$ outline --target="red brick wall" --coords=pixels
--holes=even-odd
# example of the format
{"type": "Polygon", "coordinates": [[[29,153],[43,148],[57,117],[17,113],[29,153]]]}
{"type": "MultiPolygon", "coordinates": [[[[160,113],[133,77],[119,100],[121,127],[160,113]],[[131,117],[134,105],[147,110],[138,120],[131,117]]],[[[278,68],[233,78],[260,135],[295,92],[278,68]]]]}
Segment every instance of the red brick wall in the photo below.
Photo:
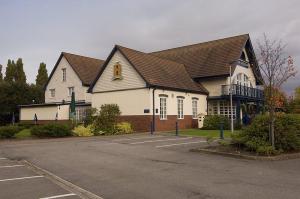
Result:
{"type": "MultiPolygon", "coordinates": [[[[181,119],[177,120],[177,115],[168,115],[166,120],[161,120],[160,121],[159,116],[155,116],[155,123],[156,131],[171,131],[175,130],[176,121],[178,121],[178,125],[179,129],[197,128],[198,124],[196,119],[192,119],[192,116],[188,115],[184,115],[184,119],[181,119]]],[[[140,115],[136,115],[134,116],[121,116],[119,119],[120,122],[124,121],[129,122],[132,124],[134,131],[139,132],[149,132],[150,130],[150,124],[152,120],[152,115],[145,115],[147,116],[140,115]]]]}

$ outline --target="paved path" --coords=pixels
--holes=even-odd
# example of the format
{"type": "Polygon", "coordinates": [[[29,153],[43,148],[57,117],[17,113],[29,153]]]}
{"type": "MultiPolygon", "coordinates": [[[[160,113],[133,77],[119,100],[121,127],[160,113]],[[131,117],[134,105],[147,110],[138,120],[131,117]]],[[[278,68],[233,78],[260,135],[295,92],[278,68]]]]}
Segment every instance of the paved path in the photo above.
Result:
{"type": "MultiPolygon", "coordinates": [[[[251,198],[293,199],[300,198],[300,175],[299,171],[300,165],[300,159],[284,161],[268,162],[236,159],[232,158],[198,153],[189,152],[190,148],[207,144],[203,139],[194,137],[180,137],[161,135],[133,134],[135,135],[83,138],[74,138],[12,142],[0,142],[0,156],[16,159],[26,160],[80,187],[106,199],[130,199],[137,198],[154,199],[161,198],[165,199],[204,198],[238,198],[251,198]]],[[[34,181],[43,179],[30,179],[34,181]]],[[[6,191],[12,191],[8,187],[6,191]]]]}

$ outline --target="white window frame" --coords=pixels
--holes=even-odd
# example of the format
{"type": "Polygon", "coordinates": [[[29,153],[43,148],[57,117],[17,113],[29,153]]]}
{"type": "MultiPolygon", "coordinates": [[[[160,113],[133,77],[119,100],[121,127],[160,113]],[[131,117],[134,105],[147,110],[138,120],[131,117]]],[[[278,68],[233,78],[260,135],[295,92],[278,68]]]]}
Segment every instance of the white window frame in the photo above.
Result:
{"type": "Polygon", "coordinates": [[[66,82],[67,75],[66,74],[66,68],[62,68],[62,81],[65,82],[66,82]]]}
{"type": "Polygon", "coordinates": [[[75,89],[73,85],[72,87],[68,87],[68,95],[69,97],[72,96],[72,92],[75,92],[75,89]]]}
{"type": "Polygon", "coordinates": [[[167,97],[161,97],[159,98],[160,100],[160,120],[167,120],[167,97]]]}
{"type": "Polygon", "coordinates": [[[192,115],[193,119],[197,119],[198,117],[198,100],[196,99],[192,99],[192,115]]]}
{"type": "Polygon", "coordinates": [[[55,89],[49,89],[50,93],[50,97],[53,98],[55,97],[55,89]]]}
{"type": "Polygon", "coordinates": [[[184,99],[182,98],[177,98],[177,119],[184,119],[184,104],[183,106],[184,102],[184,99]]]}

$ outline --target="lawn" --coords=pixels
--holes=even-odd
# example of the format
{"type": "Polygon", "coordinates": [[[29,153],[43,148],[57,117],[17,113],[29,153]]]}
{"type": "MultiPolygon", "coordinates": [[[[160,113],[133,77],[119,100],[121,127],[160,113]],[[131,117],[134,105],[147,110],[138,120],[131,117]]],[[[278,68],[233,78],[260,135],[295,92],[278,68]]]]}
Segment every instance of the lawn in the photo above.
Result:
{"type": "MultiPolygon", "coordinates": [[[[220,137],[220,130],[209,130],[193,129],[184,129],[179,131],[179,135],[184,135],[195,136],[199,136],[203,137],[212,136],[218,138],[220,137]]],[[[226,138],[230,138],[231,132],[230,130],[224,130],[224,137],[226,138]]],[[[238,132],[237,130],[233,132],[238,132]]]]}
{"type": "Polygon", "coordinates": [[[31,136],[31,134],[30,129],[25,129],[21,130],[18,134],[17,132],[16,137],[18,139],[30,138],[31,136]]]}

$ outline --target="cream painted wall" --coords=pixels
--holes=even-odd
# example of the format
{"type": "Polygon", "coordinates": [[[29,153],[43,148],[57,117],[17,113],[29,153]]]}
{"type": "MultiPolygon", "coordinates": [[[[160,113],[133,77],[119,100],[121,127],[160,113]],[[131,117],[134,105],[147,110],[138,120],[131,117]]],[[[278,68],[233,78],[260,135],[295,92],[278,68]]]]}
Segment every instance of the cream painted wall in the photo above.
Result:
{"type": "Polygon", "coordinates": [[[56,114],[58,110],[58,107],[56,106],[47,106],[43,107],[24,107],[20,108],[20,120],[34,120],[34,115],[37,114],[38,121],[39,120],[55,120],[56,114]]]}
{"type": "Polygon", "coordinates": [[[57,112],[58,114],[58,120],[68,120],[69,118],[69,105],[59,105],[55,106],[29,107],[21,107],[20,112],[20,120],[32,120],[34,119],[34,115],[37,114],[38,121],[39,120],[55,120],[56,114],[57,112]]]}
{"type": "MultiPolygon", "coordinates": [[[[199,99],[198,102],[197,106],[198,110],[197,109],[198,114],[207,114],[207,99],[206,101],[207,96],[206,95],[183,92],[164,90],[156,89],[158,90],[155,90],[155,108],[158,109],[158,113],[155,114],[159,116],[160,101],[159,96],[161,94],[168,95],[167,100],[167,115],[177,115],[177,96],[182,96],[184,97],[183,104],[183,114],[186,115],[192,115],[192,98],[195,97],[199,99]]],[[[152,114],[152,88],[150,97],[151,103],[151,116],[152,114]]]]}
{"type": "Polygon", "coordinates": [[[63,56],[55,71],[50,81],[47,86],[45,93],[45,103],[54,102],[61,102],[62,100],[69,101],[71,100],[71,96],[68,96],[68,87],[74,87],[76,101],[82,100],[86,100],[88,102],[92,101],[91,100],[91,94],[87,93],[88,86],[87,88],[83,86],[81,81],[66,59],[63,56]],[[66,67],[66,80],[64,83],[62,80],[62,69],[66,67]],[[55,89],[55,97],[52,98],[50,94],[50,89],[55,89]]]}
{"type": "Polygon", "coordinates": [[[120,108],[122,116],[123,115],[147,115],[151,114],[144,114],[144,109],[150,109],[150,91],[147,87],[143,89],[132,90],[118,91],[110,92],[98,93],[94,93],[92,96],[92,107],[95,108],[99,109],[103,104],[118,104],[120,108]]]}
{"type": "Polygon", "coordinates": [[[104,71],[101,76],[96,83],[93,89],[93,92],[96,92],[109,91],[126,89],[137,88],[146,87],[146,83],[145,82],[142,78],[130,64],[122,54],[118,51],[116,51],[114,55],[112,57],[104,71]],[[113,77],[113,68],[114,66],[118,61],[122,67],[122,79],[118,79],[114,80],[113,77]]]}
{"type": "Polygon", "coordinates": [[[66,104],[68,105],[59,105],[58,108],[58,112],[57,110],[58,114],[58,120],[68,120],[69,118],[70,105],[66,104]]]}
{"type": "Polygon", "coordinates": [[[201,83],[209,92],[209,96],[219,96],[221,95],[222,85],[228,84],[227,83],[227,78],[219,78],[217,79],[213,79],[209,80],[201,81],[201,83]]]}

